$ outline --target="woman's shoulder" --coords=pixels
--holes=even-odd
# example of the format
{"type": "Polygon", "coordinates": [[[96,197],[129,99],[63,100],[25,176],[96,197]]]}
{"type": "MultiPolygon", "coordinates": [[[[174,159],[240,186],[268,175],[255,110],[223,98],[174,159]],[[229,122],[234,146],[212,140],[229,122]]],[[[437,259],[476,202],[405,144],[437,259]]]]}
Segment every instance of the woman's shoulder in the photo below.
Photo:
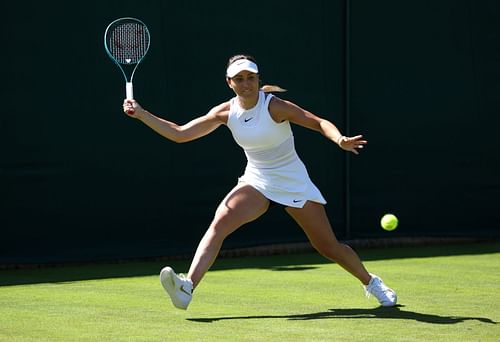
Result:
{"type": "Polygon", "coordinates": [[[229,100],[215,106],[211,109],[209,113],[215,116],[221,121],[227,124],[227,120],[229,115],[231,104],[231,100],[229,100]]]}
{"type": "Polygon", "coordinates": [[[281,122],[288,119],[288,113],[293,106],[293,105],[290,101],[284,100],[274,95],[270,101],[268,109],[272,116],[275,121],[280,122],[281,122]]]}
{"type": "Polygon", "coordinates": [[[217,105],[213,107],[214,109],[220,111],[228,110],[230,109],[231,101],[232,101],[231,99],[217,105]]]}
{"type": "Polygon", "coordinates": [[[227,100],[229,101],[226,101],[213,107],[211,111],[215,113],[220,114],[231,111],[230,110],[231,104],[231,100],[227,100]]]}

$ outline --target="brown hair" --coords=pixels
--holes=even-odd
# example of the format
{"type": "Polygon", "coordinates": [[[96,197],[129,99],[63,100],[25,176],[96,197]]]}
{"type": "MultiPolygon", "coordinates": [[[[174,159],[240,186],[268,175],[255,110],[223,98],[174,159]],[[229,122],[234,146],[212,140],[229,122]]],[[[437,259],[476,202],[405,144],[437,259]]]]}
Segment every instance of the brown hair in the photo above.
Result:
{"type": "MultiPolygon", "coordinates": [[[[253,56],[244,54],[239,54],[233,56],[229,58],[226,68],[227,68],[234,62],[241,59],[246,59],[258,64],[256,60],[253,56]]],[[[272,92],[285,92],[286,90],[277,85],[265,85],[261,86],[260,90],[267,93],[272,92]]]]}

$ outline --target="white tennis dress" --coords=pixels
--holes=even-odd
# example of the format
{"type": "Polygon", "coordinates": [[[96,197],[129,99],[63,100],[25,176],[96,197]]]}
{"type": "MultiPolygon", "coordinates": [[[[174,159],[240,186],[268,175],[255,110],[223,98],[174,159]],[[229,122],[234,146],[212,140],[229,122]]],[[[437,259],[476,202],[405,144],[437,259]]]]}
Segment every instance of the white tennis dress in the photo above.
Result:
{"type": "Polygon", "coordinates": [[[259,92],[259,98],[256,106],[248,110],[241,108],[236,97],[230,100],[230,111],[227,124],[236,142],[243,148],[247,158],[247,165],[243,175],[239,178],[239,182],[244,182],[252,186],[270,200],[286,206],[301,208],[305,205],[306,201],[314,201],[325,205],[326,201],[319,190],[311,181],[305,166],[296,153],[293,134],[289,122],[276,123],[272,118],[268,110],[270,101],[273,95],[259,92]]]}

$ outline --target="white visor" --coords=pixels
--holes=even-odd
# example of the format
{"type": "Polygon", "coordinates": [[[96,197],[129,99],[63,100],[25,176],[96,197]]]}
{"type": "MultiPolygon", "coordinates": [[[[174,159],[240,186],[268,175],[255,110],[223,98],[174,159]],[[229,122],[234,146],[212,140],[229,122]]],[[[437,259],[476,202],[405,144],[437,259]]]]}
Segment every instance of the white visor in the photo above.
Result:
{"type": "Polygon", "coordinates": [[[249,71],[253,73],[258,73],[258,69],[257,65],[253,62],[249,60],[245,59],[239,59],[232,63],[227,69],[226,73],[227,77],[231,78],[238,74],[240,72],[244,70],[249,71]]]}

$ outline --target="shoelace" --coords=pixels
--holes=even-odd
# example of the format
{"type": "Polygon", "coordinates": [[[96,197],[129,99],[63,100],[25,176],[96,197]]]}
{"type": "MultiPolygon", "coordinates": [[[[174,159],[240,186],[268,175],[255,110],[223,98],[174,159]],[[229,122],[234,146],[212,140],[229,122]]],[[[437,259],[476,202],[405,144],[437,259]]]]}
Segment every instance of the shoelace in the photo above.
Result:
{"type": "Polygon", "coordinates": [[[390,292],[389,288],[384,284],[378,280],[374,280],[373,284],[366,286],[365,291],[365,297],[370,298],[373,292],[378,294],[373,294],[378,298],[380,294],[387,296],[387,292],[390,292]]]}

